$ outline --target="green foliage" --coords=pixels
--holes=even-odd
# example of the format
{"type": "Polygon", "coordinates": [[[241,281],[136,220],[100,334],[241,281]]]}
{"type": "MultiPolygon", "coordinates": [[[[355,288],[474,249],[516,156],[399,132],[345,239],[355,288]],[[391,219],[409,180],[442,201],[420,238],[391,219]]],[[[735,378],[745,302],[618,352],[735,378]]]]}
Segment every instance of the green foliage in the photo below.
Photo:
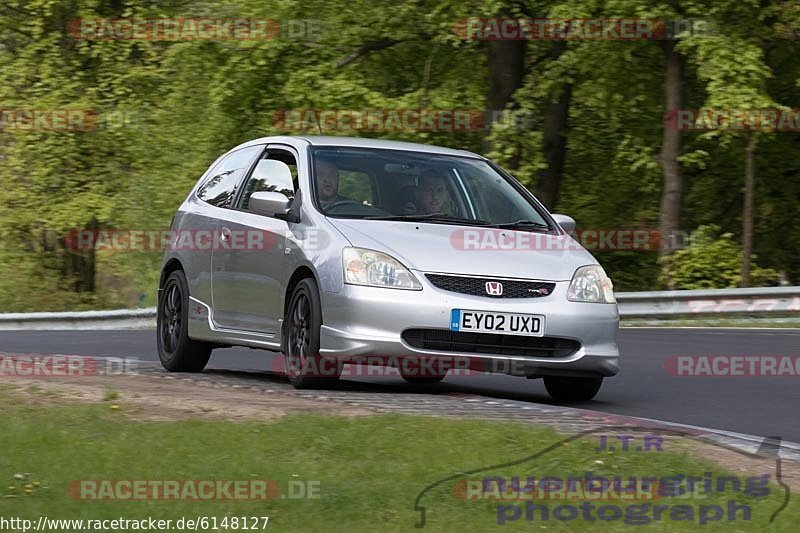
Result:
{"type": "MultiPolygon", "coordinates": [[[[719,226],[710,224],[702,226],[692,233],[688,245],[669,256],[665,256],[661,261],[663,267],[662,280],[665,284],[677,289],[735,288],[741,286],[741,275],[742,253],[741,247],[734,241],[732,233],[722,233],[719,226]]],[[[751,286],[767,286],[776,285],[778,276],[776,271],[751,264],[751,286]]],[[[757,258],[752,256],[754,263],[757,258]]]]}
{"type": "MultiPolygon", "coordinates": [[[[488,43],[461,40],[453,31],[455,21],[470,17],[593,17],[704,18],[716,23],[713,36],[682,36],[678,49],[684,55],[686,108],[800,108],[800,9],[790,1],[702,0],[679,4],[638,0],[522,2],[461,2],[442,0],[384,3],[361,0],[238,0],[177,2],[72,0],[7,0],[0,8],[0,109],[91,109],[100,115],[100,127],[88,132],[0,132],[0,312],[153,305],[160,253],[72,252],[63,239],[74,228],[164,229],[194,181],[220,153],[246,140],[265,135],[309,133],[281,129],[272,114],[286,109],[375,109],[380,108],[485,109],[490,86],[488,43]],[[320,35],[246,41],[203,41],[79,40],[67,34],[67,23],[75,18],[241,17],[322,21],[320,35]]],[[[527,41],[523,82],[508,104],[506,118],[479,132],[326,132],[338,135],[369,135],[487,152],[533,190],[546,161],[542,153],[545,105],[571,91],[566,138],[567,151],[557,210],[574,216],[581,227],[607,229],[657,228],[663,175],[659,164],[664,108],[664,55],[660,41],[570,40],[559,54],[553,41],[527,41]]],[[[790,280],[800,284],[800,233],[789,231],[800,217],[800,132],[758,133],[754,250],[766,267],[785,273],[790,280]]],[[[727,132],[685,132],[681,160],[684,174],[683,227],[688,230],[711,222],[730,234],[726,246],[734,248],[741,232],[745,133],[727,132]]],[[[604,252],[597,255],[621,290],[655,289],[667,286],[655,253],[604,252]]],[[[694,260],[681,269],[694,285],[729,286],[694,260]]],[[[738,271],[733,251],[710,249],[728,256],[731,277],[738,271]]]]}

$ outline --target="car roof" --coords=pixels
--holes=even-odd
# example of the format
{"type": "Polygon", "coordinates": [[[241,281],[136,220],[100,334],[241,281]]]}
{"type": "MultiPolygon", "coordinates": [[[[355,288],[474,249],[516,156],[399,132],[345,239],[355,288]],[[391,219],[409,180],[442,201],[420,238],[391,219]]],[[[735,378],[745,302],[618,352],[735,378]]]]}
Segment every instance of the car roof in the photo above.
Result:
{"type": "Polygon", "coordinates": [[[361,148],[377,148],[410,151],[434,154],[477,158],[485,159],[481,156],[472,152],[431,145],[391,140],[338,136],[272,136],[252,140],[234,148],[238,149],[252,145],[270,143],[277,143],[301,140],[313,146],[348,147],[361,148]]]}

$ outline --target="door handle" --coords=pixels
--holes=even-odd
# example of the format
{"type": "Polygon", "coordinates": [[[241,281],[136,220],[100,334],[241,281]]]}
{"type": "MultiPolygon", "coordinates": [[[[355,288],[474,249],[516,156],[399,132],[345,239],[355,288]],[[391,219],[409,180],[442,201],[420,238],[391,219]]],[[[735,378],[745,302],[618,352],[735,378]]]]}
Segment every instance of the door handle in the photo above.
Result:
{"type": "Polygon", "coordinates": [[[220,240],[225,241],[226,241],[230,238],[231,234],[231,230],[227,227],[222,226],[220,233],[220,240]]]}

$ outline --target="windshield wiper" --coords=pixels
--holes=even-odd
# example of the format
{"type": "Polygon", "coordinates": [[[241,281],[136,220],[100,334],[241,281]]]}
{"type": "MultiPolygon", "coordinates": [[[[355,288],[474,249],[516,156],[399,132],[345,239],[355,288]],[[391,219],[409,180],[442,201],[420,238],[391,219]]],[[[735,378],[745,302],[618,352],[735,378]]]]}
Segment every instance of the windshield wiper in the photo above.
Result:
{"type": "Polygon", "coordinates": [[[435,213],[424,215],[400,215],[378,216],[368,216],[362,218],[369,220],[405,221],[412,221],[459,224],[463,225],[486,226],[493,226],[490,222],[478,219],[471,219],[435,213]]]}
{"type": "Polygon", "coordinates": [[[544,223],[537,221],[523,219],[508,223],[496,224],[494,226],[501,229],[528,229],[532,228],[537,229],[544,229],[548,230],[551,229],[550,226],[544,223]]]}

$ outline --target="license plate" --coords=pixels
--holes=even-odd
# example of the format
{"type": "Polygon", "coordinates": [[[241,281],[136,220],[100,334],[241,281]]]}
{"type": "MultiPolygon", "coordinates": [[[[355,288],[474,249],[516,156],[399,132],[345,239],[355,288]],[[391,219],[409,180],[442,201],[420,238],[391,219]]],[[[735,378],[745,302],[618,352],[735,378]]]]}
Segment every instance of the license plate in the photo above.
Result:
{"type": "Polygon", "coordinates": [[[540,315],[509,313],[502,313],[471,310],[453,309],[451,313],[450,330],[455,331],[461,331],[502,334],[526,336],[544,336],[544,316],[540,315]]]}

